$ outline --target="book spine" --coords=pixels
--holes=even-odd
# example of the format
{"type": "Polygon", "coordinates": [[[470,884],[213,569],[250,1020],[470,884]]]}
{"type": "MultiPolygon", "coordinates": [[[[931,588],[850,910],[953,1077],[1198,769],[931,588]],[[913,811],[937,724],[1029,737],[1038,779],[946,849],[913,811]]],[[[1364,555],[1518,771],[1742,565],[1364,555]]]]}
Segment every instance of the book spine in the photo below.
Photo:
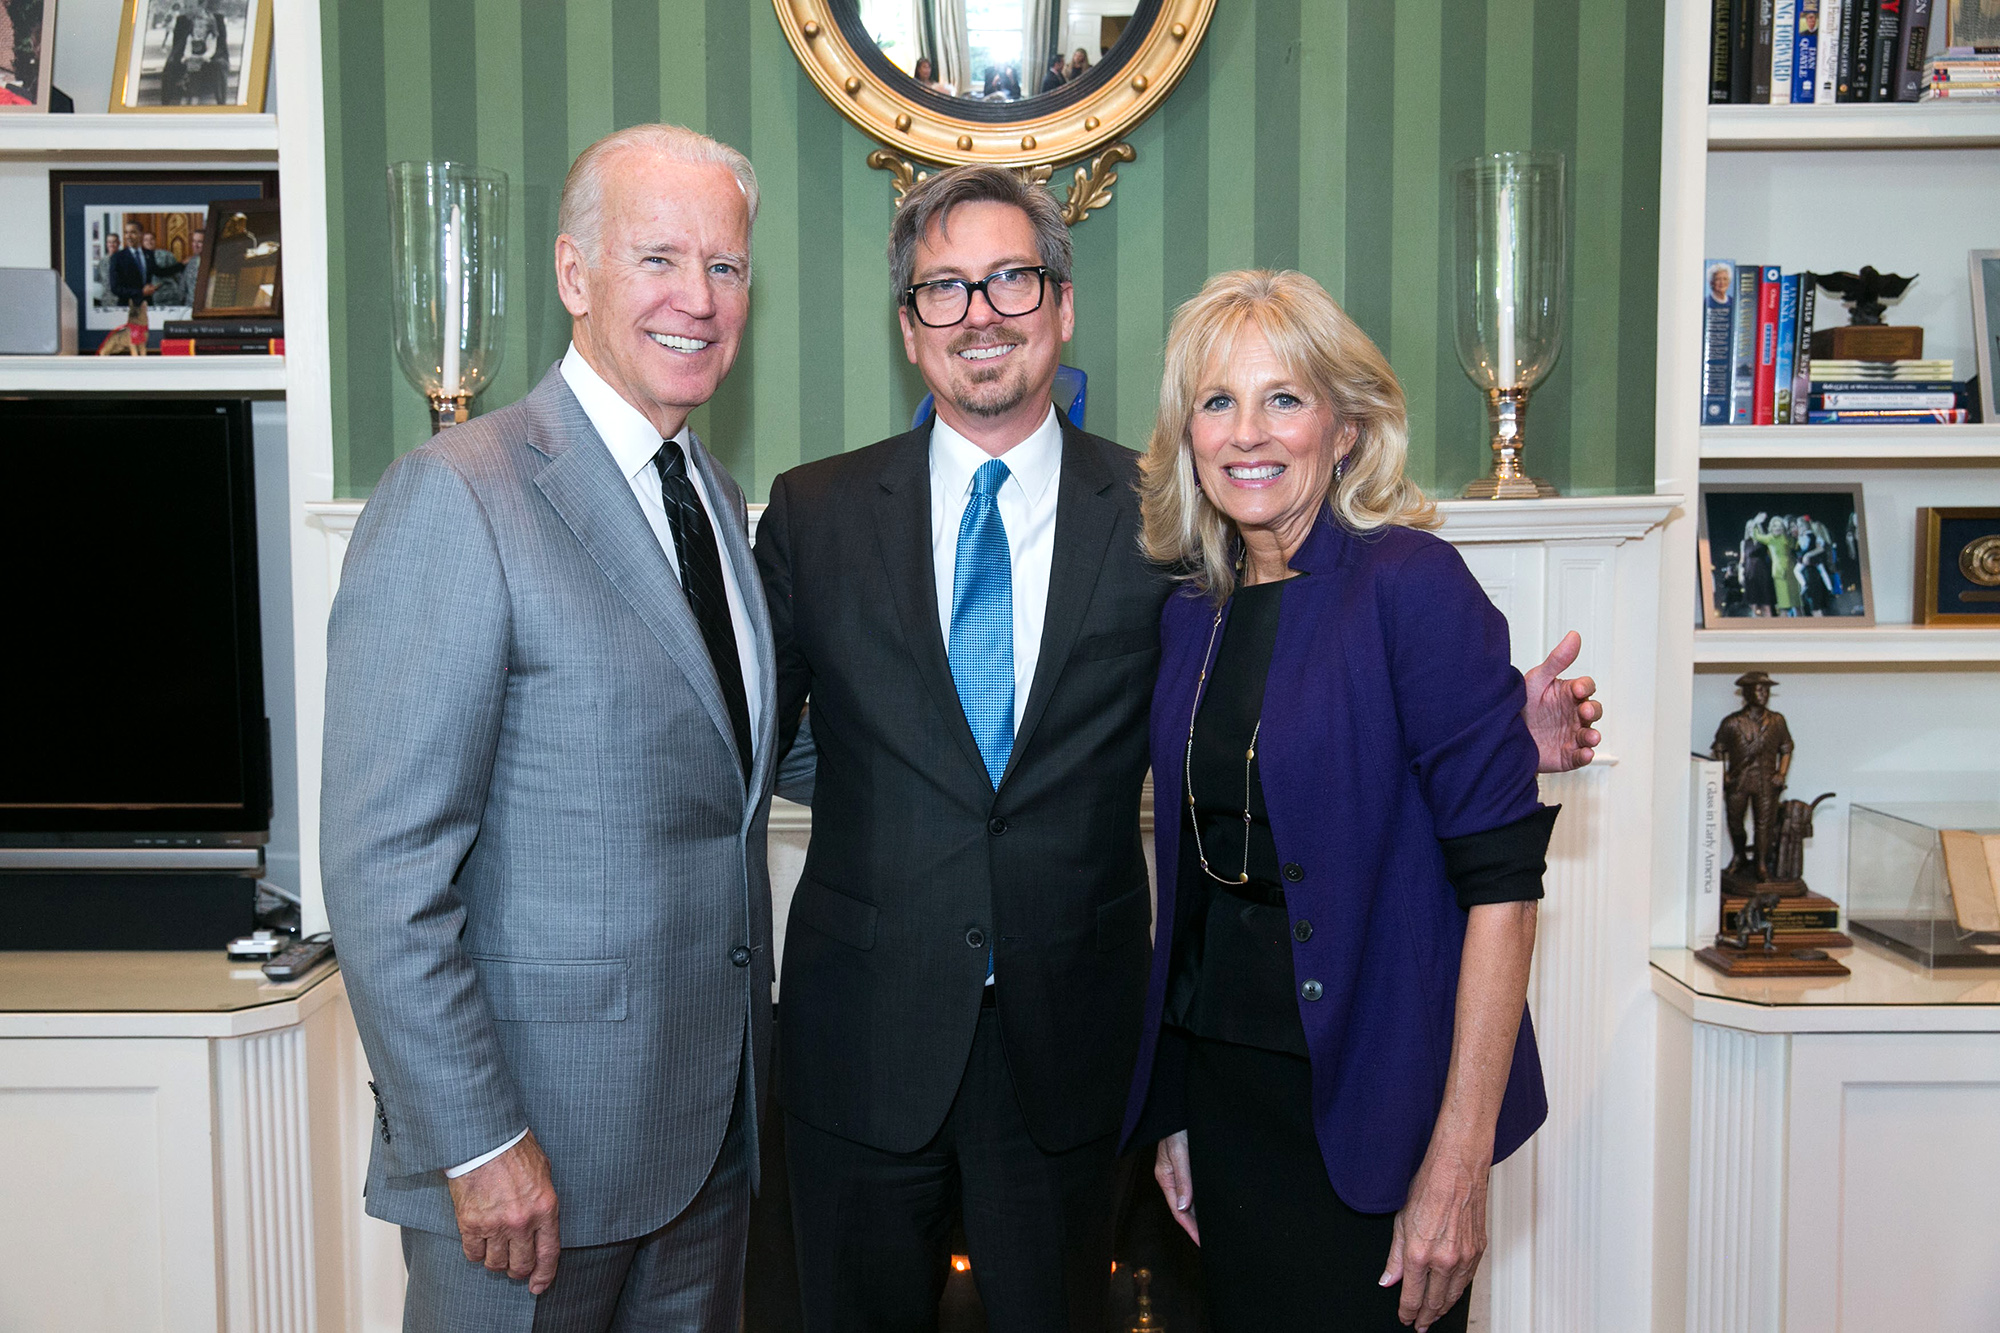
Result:
{"type": "Polygon", "coordinates": [[[1756,104],[1768,104],[1771,100],[1773,43],[1775,0],[1753,0],[1756,6],[1751,71],[1752,86],[1750,101],[1756,104]]]}
{"type": "Polygon", "coordinates": [[[1757,292],[1760,269],[1757,265],[1739,264],[1737,268],[1737,287],[1732,312],[1732,364],[1730,425],[1750,425],[1753,420],[1756,354],[1757,292]]]}
{"type": "Polygon", "coordinates": [[[284,355],[284,339],[251,340],[207,338],[162,338],[159,354],[163,356],[284,355]]]}
{"type": "Polygon", "coordinates": [[[1840,34],[1846,11],[1846,0],[1819,0],[1816,84],[1813,100],[1816,104],[1833,104],[1837,98],[1839,71],[1840,34]]]}
{"type": "Polygon", "coordinates": [[[1839,37],[1839,46],[1837,62],[1836,101],[1844,103],[1852,100],[1853,63],[1855,30],[1859,22],[1859,10],[1864,0],[1846,0],[1839,37]]]}
{"type": "Polygon", "coordinates": [[[1762,271],[1757,290],[1757,318],[1752,425],[1769,425],[1775,422],[1775,382],[1777,330],[1783,276],[1777,266],[1767,266],[1762,271]]]}
{"type": "MultiPolygon", "coordinates": [[[[1792,273],[1781,279],[1774,376],[1774,424],[1792,424],[1794,417],[1793,377],[1800,276],[1792,273]]],[[[1803,404],[1799,403],[1801,414],[1802,421],[1803,404]]]]}
{"type": "Polygon", "coordinates": [[[1791,101],[1795,104],[1809,104],[1815,102],[1817,83],[1817,57],[1819,0],[1797,0],[1797,15],[1793,54],[1794,69],[1791,101]]]}
{"type": "Polygon", "coordinates": [[[282,337],[285,332],[281,321],[219,321],[165,321],[163,328],[164,336],[174,338],[268,339],[282,337]]]}
{"type": "Polygon", "coordinates": [[[1960,408],[1913,410],[1866,409],[1808,410],[1808,425],[1911,425],[1966,424],[1969,420],[1968,410],[1960,408]]]}
{"type": "Polygon", "coordinates": [[[1872,390],[1850,391],[1828,391],[1811,394],[1811,409],[1832,411],[1872,409],[1882,410],[1949,409],[1958,406],[1957,395],[1952,391],[1884,392],[1872,390]]]}
{"type": "Polygon", "coordinates": [[[1730,100],[1730,77],[1732,0],[1712,0],[1711,62],[1709,100],[1713,104],[1727,104],[1730,100]]]}
{"type": "MultiPolygon", "coordinates": [[[[1961,383],[1949,381],[1878,381],[1850,380],[1828,381],[1815,381],[1809,391],[1814,398],[1822,394],[1893,393],[1911,393],[1957,395],[1962,389],[1961,383]]],[[[1963,405],[1954,401],[1939,405],[1948,406],[1963,405]]]]}
{"type": "Polygon", "coordinates": [[[1736,265],[1730,260],[1708,260],[1704,267],[1706,278],[1703,290],[1703,375],[1701,425],[1721,426],[1730,424],[1731,381],[1733,370],[1733,311],[1736,265]],[[1715,290],[1719,279],[1723,288],[1720,294],[1715,290]]]}
{"type": "Polygon", "coordinates": [[[1690,758],[1690,879],[1688,901],[1687,942],[1690,949],[1710,945],[1721,926],[1722,873],[1726,862],[1724,829],[1723,762],[1696,755],[1690,758]]]}
{"type": "Polygon", "coordinates": [[[1797,0],[1774,0],[1773,21],[1773,43],[1771,104],[1790,104],[1793,81],[1797,7],[1797,0]]]}
{"type": "Polygon", "coordinates": [[[1902,29],[1896,66],[1896,82],[1895,101],[1913,102],[1919,99],[1924,87],[1934,0],[1904,0],[1906,11],[1903,16],[1902,29]]]}
{"type": "Polygon", "coordinates": [[[1854,31],[1853,64],[1848,100],[1852,102],[1867,102],[1872,100],[1872,58],[1879,0],[1856,0],[1857,18],[1854,31]]]}
{"type": "Polygon", "coordinates": [[[1805,419],[1803,405],[1810,388],[1811,346],[1816,300],[1816,277],[1809,271],[1800,273],[1793,365],[1793,424],[1803,423],[1805,419]]]}
{"type": "Polygon", "coordinates": [[[1900,46],[1903,0],[1877,0],[1878,12],[1870,59],[1870,100],[1884,103],[1896,100],[1900,82],[1897,57],[1900,46]]]}
{"type": "Polygon", "coordinates": [[[1732,0],[1730,27],[1731,52],[1729,100],[1731,104],[1749,104],[1753,90],[1752,67],[1755,42],[1755,8],[1760,0],[1732,0]]]}

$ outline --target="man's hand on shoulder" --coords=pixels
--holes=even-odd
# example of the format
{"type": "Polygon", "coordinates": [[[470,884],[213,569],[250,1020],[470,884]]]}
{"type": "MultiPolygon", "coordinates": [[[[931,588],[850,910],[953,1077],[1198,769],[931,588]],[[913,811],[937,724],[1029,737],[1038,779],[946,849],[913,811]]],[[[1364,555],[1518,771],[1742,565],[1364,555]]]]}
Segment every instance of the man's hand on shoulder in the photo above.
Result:
{"type": "Polygon", "coordinates": [[[1544,662],[1525,674],[1527,702],[1522,714],[1537,744],[1540,773],[1560,773],[1588,766],[1602,737],[1591,725],[1603,717],[1603,706],[1594,700],[1595,682],[1588,676],[1562,680],[1560,673],[1574,663],[1581,650],[1581,636],[1573,629],[1558,643],[1544,662]]]}
{"type": "Polygon", "coordinates": [[[531,1132],[507,1151],[465,1175],[447,1180],[467,1259],[517,1280],[527,1280],[531,1292],[539,1297],[552,1283],[558,1263],[558,1205],[548,1160],[531,1132]]]}

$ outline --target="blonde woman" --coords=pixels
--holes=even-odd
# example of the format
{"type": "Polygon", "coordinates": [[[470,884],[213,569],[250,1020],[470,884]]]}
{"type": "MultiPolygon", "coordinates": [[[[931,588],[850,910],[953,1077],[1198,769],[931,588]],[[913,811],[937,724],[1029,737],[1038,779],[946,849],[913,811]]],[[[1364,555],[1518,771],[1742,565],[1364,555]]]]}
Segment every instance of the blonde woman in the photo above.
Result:
{"type": "MultiPolygon", "coordinates": [[[[1157,809],[1181,814],[1156,821],[1159,903],[1147,1019],[1126,1120],[1126,1142],[1158,1140],[1156,1176],[1183,1226],[1202,1246],[1211,1319],[1216,1330],[1464,1328],[1464,1294],[1484,1249],[1488,1171],[1539,1127],[1547,1106],[1524,999],[1553,810],[1536,800],[1537,744],[1523,718],[1524,680],[1509,664],[1508,628],[1452,547],[1429,533],[1436,511],[1407,476],[1404,396],[1382,354],[1313,280],[1297,272],[1219,274],[1174,317],[1158,419],[1142,469],[1142,520],[1149,555],[1181,572],[1185,586],[1165,605],[1150,737],[1157,809]]],[[[1589,762],[1584,748],[1549,766],[1589,762]]]]}

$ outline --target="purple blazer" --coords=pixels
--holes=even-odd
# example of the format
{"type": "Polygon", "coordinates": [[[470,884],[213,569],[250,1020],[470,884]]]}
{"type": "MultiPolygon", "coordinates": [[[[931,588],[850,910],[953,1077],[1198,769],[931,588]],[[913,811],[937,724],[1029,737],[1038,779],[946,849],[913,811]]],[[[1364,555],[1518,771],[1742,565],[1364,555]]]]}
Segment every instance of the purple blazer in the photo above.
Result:
{"type": "MultiPolygon", "coordinates": [[[[1537,811],[1537,749],[1523,720],[1524,684],[1509,660],[1508,627],[1451,545],[1428,533],[1398,526],[1355,535],[1326,510],[1291,565],[1305,574],[1287,587],[1263,703],[1258,762],[1291,918],[1298,1005],[1312,1064],[1313,1116],[1329,1180],[1341,1199],[1360,1212],[1399,1210],[1427,1148],[1442,1102],[1453,1038],[1455,998],[1466,919],[1447,876],[1439,841],[1508,825],[1537,811]]],[[[1162,1056],[1161,1017],[1174,948],[1183,756],[1213,622],[1213,607],[1190,589],[1170,597],[1161,614],[1161,664],[1150,718],[1159,885],[1156,936],[1143,1035],[1122,1136],[1177,1130],[1179,1060],[1162,1056]]],[[[1525,1012],[1496,1129],[1495,1161],[1508,1156],[1540,1126],[1548,1109],[1532,1030],[1525,1012]]]]}

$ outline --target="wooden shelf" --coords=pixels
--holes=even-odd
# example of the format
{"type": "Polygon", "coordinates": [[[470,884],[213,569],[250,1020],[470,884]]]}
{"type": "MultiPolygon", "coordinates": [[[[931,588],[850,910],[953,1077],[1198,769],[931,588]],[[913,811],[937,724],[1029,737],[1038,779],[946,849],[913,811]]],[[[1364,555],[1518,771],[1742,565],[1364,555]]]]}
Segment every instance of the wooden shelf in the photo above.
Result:
{"type": "Polygon", "coordinates": [[[1710,106],[1708,113],[1708,145],[1717,150],[1899,148],[1923,147],[1964,148],[2000,146],[2000,105],[1959,106],[1935,103],[1808,106],[1710,106]]]}
{"type": "Polygon", "coordinates": [[[278,132],[275,114],[160,114],[124,114],[0,115],[0,158],[63,156],[200,159],[221,156],[253,155],[275,159],[278,148],[278,132]]]}
{"type": "Polygon", "coordinates": [[[281,393],[286,387],[285,359],[279,355],[199,357],[0,356],[0,393],[88,393],[111,392],[166,393],[281,393]]]}
{"type": "Polygon", "coordinates": [[[1695,630],[1693,660],[1698,664],[1900,664],[2000,662],[2000,628],[1930,627],[1902,624],[1865,627],[1807,627],[1765,630],[1695,630]]]}
{"type": "Polygon", "coordinates": [[[1711,427],[1700,430],[1700,454],[1702,462],[1875,462],[1915,464],[1987,460],[2000,461],[2000,424],[1919,426],[1815,426],[1711,427]]]}

